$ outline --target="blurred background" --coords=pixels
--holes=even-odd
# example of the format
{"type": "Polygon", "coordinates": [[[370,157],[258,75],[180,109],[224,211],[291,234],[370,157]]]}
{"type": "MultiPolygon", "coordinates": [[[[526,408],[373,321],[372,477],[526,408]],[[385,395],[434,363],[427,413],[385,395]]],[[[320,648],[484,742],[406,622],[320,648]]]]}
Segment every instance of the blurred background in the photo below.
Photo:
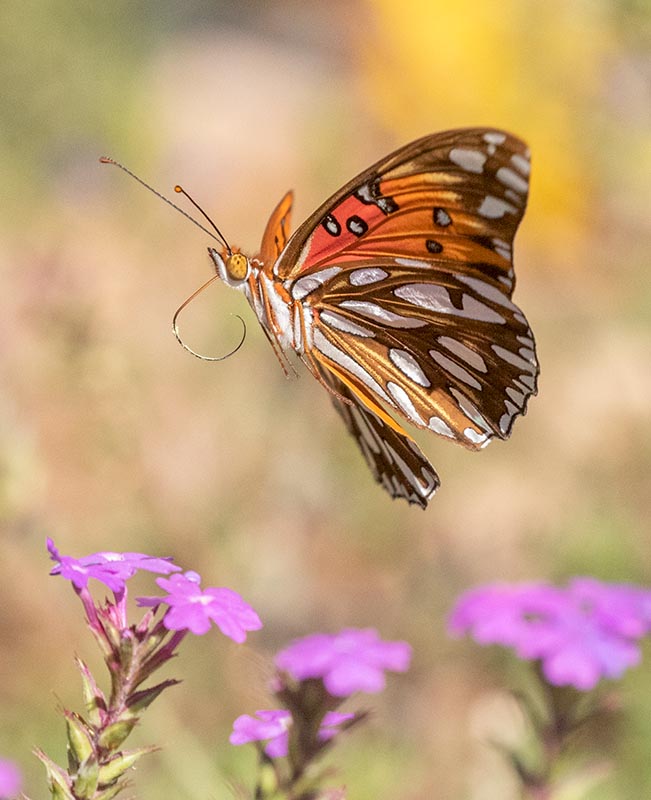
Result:
{"type": "MultiPolygon", "coordinates": [[[[61,581],[49,580],[44,540],[50,534],[65,554],[127,549],[174,556],[180,565],[200,571],[206,584],[232,586],[260,612],[266,627],[241,649],[217,634],[186,642],[171,674],[185,681],[156,702],[133,737],[134,745],[155,742],[164,749],[142,761],[135,778],[138,798],[229,798],[232,783],[249,781],[255,753],[226,744],[233,717],[270,705],[264,689],[273,652],[295,636],[347,626],[376,626],[385,638],[405,638],[416,648],[412,670],[360,705],[374,709],[371,723],[342,743],[337,761],[351,800],[510,799],[518,790],[489,738],[519,736],[521,722],[502,690],[525,676],[498,653],[445,637],[445,617],[459,593],[483,581],[560,580],[579,574],[651,585],[650,530],[651,398],[651,13],[647,0],[450,2],[377,0],[226,2],[7,0],[0,5],[0,157],[2,168],[0,336],[0,755],[20,761],[31,796],[46,797],[42,769],[29,754],[34,743],[64,762],[62,705],[81,709],[73,652],[101,669],[72,591],[61,581]],[[248,321],[249,337],[237,355],[218,365],[201,362],[180,349],[170,330],[171,314],[211,273],[206,236],[118,171],[97,163],[104,153],[122,161],[168,196],[178,181],[206,208],[232,243],[256,253],[268,215],[287,188],[296,189],[295,225],[358,171],[414,137],[467,124],[505,127],[531,143],[533,168],[530,204],[516,242],[516,298],[535,330],[542,369],[539,392],[510,440],[473,455],[429,435],[416,436],[444,481],[427,512],[390,499],[375,483],[321,388],[305,372],[298,381],[286,380],[242,296],[216,284],[190,307],[183,321],[186,340],[204,353],[225,353],[239,340],[238,312],[248,321]]],[[[620,682],[626,717],[599,742],[614,763],[611,775],[586,797],[636,799],[651,792],[651,660],[620,682]]]]}

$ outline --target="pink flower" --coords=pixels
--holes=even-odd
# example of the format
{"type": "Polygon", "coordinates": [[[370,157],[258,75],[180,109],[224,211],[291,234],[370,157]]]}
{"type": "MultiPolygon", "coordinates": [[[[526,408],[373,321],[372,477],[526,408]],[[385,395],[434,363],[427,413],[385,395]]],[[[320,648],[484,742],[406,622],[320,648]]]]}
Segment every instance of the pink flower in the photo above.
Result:
{"type": "Polygon", "coordinates": [[[52,539],[47,539],[47,546],[51,559],[59,563],[51,569],[50,575],[60,575],[64,578],[70,580],[77,589],[85,589],[91,577],[105,584],[109,589],[118,594],[124,591],[126,581],[140,570],[168,574],[181,569],[166,558],[155,558],[142,553],[132,552],[121,553],[108,551],[95,553],[78,559],[71,556],[61,556],[52,539]]]}
{"type": "Polygon", "coordinates": [[[245,602],[240,595],[231,589],[210,587],[202,591],[200,585],[200,576],[195,572],[190,571],[185,573],[157,579],[157,584],[168,593],[162,597],[137,598],[140,606],[155,606],[166,603],[169,607],[162,623],[170,630],[188,630],[197,635],[205,634],[214,622],[224,634],[238,643],[245,642],[247,631],[257,630],[263,627],[259,617],[252,607],[245,602]]]}
{"type": "Polygon", "coordinates": [[[22,776],[18,767],[13,761],[0,759],[0,800],[8,800],[17,796],[21,790],[22,780],[22,776]]]}
{"type": "Polygon", "coordinates": [[[629,668],[639,663],[641,657],[638,640],[651,630],[651,592],[635,586],[606,584],[591,578],[577,578],[564,588],[535,583],[514,585],[496,584],[477,588],[461,596],[449,618],[449,630],[454,636],[469,633],[480,644],[500,644],[514,649],[518,657],[527,660],[539,660],[546,679],[553,685],[571,685],[582,691],[593,689],[602,678],[619,678],[629,668]]]}
{"type": "MultiPolygon", "coordinates": [[[[288,752],[289,730],[292,724],[292,717],[290,711],[280,709],[276,710],[257,710],[255,716],[243,715],[235,719],[229,740],[232,745],[240,745],[256,741],[268,741],[264,749],[269,758],[285,757],[288,752]]],[[[319,730],[318,737],[321,741],[327,741],[333,738],[339,732],[337,727],[344,722],[353,719],[354,714],[347,713],[327,712],[324,717],[319,730]]]]}
{"type": "Polygon", "coordinates": [[[288,673],[295,679],[300,681],[320,677],[331,696],[346,697],[357,691],[376,693],[385,687],[385,670],[404,672],[408,669],[411,657],[411,646],[403,641],[382,641],[374,629],[344,629],[337,635],[315,634],[296,640],[276,656],[275,663],[279,669],[288,673]]]}

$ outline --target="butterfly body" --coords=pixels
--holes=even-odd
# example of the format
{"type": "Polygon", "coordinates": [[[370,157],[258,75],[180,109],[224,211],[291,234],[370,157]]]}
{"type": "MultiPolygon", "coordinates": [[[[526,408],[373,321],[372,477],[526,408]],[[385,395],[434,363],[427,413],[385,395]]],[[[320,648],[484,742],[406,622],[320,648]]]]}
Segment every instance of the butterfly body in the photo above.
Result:
{"type": "Polygon", "coordinates": [[[435,470],[395,417],[476,450],[484,447],[494,438],[508,438],[515,418],[525,413],[528,397],[536,392],[538,369],[533,335],[522,312],[511,300],[515,280],[512,264],[512,242],[527,201],[529,162],[527,146],[509,133],[488,129],[465,129],[432,135],[405,146],[359,175],[326,202],[290,237],[292,192],[286,194],[270,217],[257,257],[208,249],[221,279],[245,294],[286,372],[291,368],[288,356],[295,353],[330,393],[335,406],[359,446],[377,481],[393,495],[425,507],[439,483],[435,470]]]}

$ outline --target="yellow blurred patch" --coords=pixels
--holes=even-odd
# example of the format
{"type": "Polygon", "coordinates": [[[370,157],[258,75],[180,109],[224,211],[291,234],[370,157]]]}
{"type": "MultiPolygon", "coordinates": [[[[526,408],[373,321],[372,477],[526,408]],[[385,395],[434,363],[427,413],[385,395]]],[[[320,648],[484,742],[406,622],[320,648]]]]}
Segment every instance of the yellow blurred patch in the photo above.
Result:
{"type": "Polygon", "coordinates": [[[600,4],[567,4],[558,0],[543,3],[521,0],[437,2],[418,0],[398,4],[391,0],[373,0],[369,5],[376,27],[371,45],[363,52],[367,94],[384,124],[405,140],[431,131],[462,126],[491,125],[504,128],[524,138],[531,145],[533,166],[528,226],[536,225],[535,242],[552,251],[564,266],[572,260],[590,218],[590,204],[594,196],[594,172],[590,164],[589,108],[593,106],[605,57],[612,47],[612,33],[600,4]]]}

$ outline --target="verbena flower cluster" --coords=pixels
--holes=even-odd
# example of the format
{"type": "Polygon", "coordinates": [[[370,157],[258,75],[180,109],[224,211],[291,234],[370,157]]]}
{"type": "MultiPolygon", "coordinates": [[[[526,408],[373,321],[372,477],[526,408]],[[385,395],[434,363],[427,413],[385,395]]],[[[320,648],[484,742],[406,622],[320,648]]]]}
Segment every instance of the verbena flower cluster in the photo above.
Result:
{"type": "MultiPolygon", "coordinates": [[[[63,710],[68,732],[68,766],[64,770],[38,749],[36,753],[46,768],[52,793],[58,800],[108,800],[128,785],[126,773],[150,747],[124,751],[123,744],[144,711],[163,691],[179,682],[171,678],[149,687],[144,682],[175,655],[186,634],[205,635],[214,627],[238,644],[263,625],[256,611],[234,590],[224,587],[202,587],[198,572],[184,571],[170,560],[135,552],[102,552],[79,558],[62,555],[50,539],[47,550],[55,564],[50,573],[69,580],[85,609],[87,623],[101,649],[112,681],[109,696],[102,692],[86,664],[77,658],[83,684],[86,716],[63,710]],[[135,598],[144,615],[135,625],[128,620],[127,583],[139,570],[153,573],[161,595],[135,598]],[[97,603],[88,586],[92,578],[111,590],[113,598],[97,603]]],[[[260,800],[282,797],[303,800],[344,796],[343,790],[322,791],[323,774],[312,767],[341,735],[367,718],[367,711],[340,711],[341,704],[356,693],[374,694],[385,689],[387,672],[406,672],[413,653],[407,641],[384,641],[374,628],[346,628],[335,634],[317,633],[293,640],[274,657],[276,672],[268,689],[279,706],[237,716],[229,739],[232,745],[254,744],[261,758],[254,796],[260,800]]],[[[592,689],[603,679],[617,679],[641,660],[640,641],[651,632],[651,590],[630,585],[604,583],[591,578],[574,578],[563,588],[542,583],[494,584],[473,589],[459,598],[449,618],[449,632],[456,637],[468,633],[481,645],[496,644],[512,649],[519,659],[539,662],[542,678],[552,687],[570,686],[582,693],[592,689]]],[[[533,767],[515,752],[508,753],[524,789],[550,786],[551,765],[572,731],[588,718],[577,703],[552,692],[545,721],[532,711],[529,718],[541,741],[542,767],[533,767]]],[[[0,760],[0,800],[17,796],[22,777],[13,762],[0,760]]]]}
{"type": "MultiPolygon", "coordinates": [[[[102,650],[111,678],[111,696],[104,695],[85,663],[79,660],[88,717],[64,710],[68,731],[69,768],[62,769],[40,750],[36,753],[46,767],[52,792],[60,800],[102,800],[112,797],[127,785],[125,774],[151,747],[127,752],[121,746],[149,704],[178,681],[169,679],[148,688],[142,684],[174,655],[186,634],[204,635],[214,626],[238,644],[245,641],[248,633],[263,627],[257,612],[235,591],[222,587],[201,588],[201,577],[194,571],[183,572],[168,558],[156,558],[140,553],[101,552],[80,558],[62,555],[51,540],[46,542],[54,565],[50,574],[69,579],[85,610],[87,624],[102,650]],[[127,583],[140,569],[163,576],[155,579],[163,594],[136,598],[137,605],[146,611],[139,623],[129,624],[127,609],[127,583]],[[97,603],[89,590],[90,579],[103,583],[113,594],[113,599],[97,603]]],[[[405,672],[411,660],[411,647],[404,641],[383,641],[374,629],[345,629],[337,634],[314,634],[294,641],[275,657],[277,672],[270,689],[282,707],[242,715],[235,720],[230,740],[232,744],[254,743],[273,766],[273,776],[256,787],[255,796],[262,799],[279,791],[298,799],[320,797],[319,778],[308,777],[312,763],[331,746],[338,734],[365,719],[366,712],[340,712],[335,709],[355,692],[376,693],[385,687],[385,671],[405,672]]]]}
{"type": "Polygon", "coordinates": [[[549,683],[556,686],[572,686],[581,691],[593,689],[601,679],[619,679],[627,669],[638,664],[641,658],[640,640],[651,632],[651,590],[625,584],[607,584],[592,578],[582,577],[571,580],[565,588],[536,583],[487,585],[470,591],[459,599],[449,619],[449,630],[454,636],[468,633],[481,645],[497,644],[513,649],[520,659],[539,661],[544,675],[549,683]]]}

